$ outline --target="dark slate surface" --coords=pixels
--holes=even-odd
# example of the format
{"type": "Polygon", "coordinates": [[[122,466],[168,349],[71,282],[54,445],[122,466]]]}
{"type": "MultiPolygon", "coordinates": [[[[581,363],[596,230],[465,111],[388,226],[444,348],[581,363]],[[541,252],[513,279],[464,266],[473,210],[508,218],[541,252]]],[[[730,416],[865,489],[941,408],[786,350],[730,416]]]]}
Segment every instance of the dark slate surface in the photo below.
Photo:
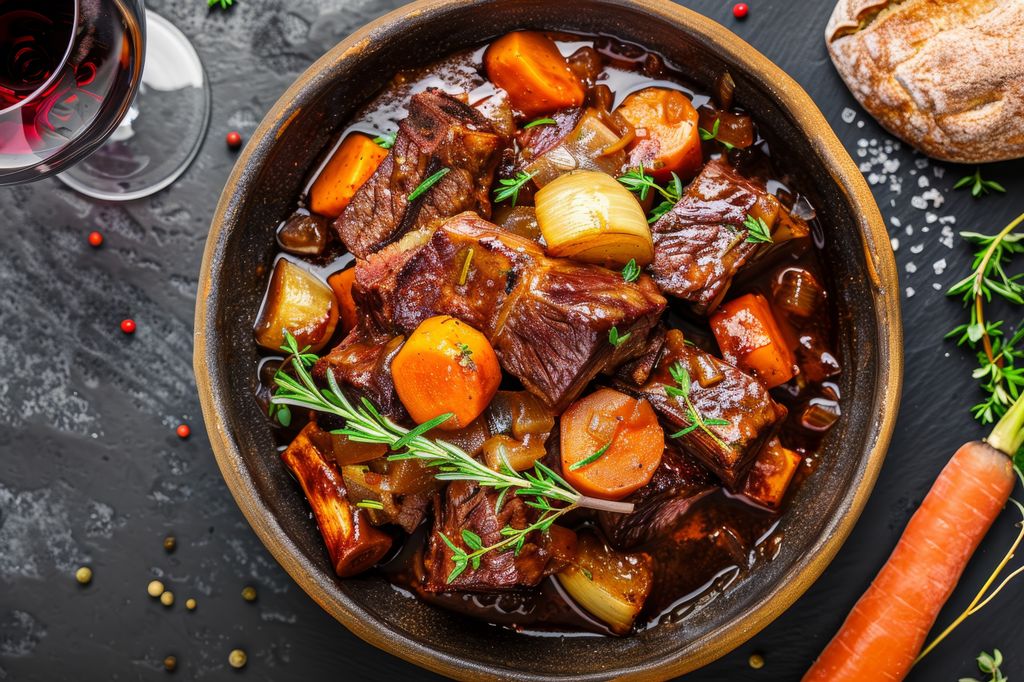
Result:
{"type": "MultiPolygon", "coordinates": [[[[202,427],[191,369],[191,331],[197,275],[209,219],[234,158],[222,138],[232,128],[248,134],[287,85],[320,54],[355,28],[398,4],[390,0],[241,0],[231,12],[207,11],[204,2],[150,2],[194,40],[211,77],[215,100],[210,135],[195,165],[168,191],[128,205],[101,204],[82,198],[53,181],[0,190],[5,244],[0,250],[0,624],[0,680],[160,679],[163,656],[177,654],[181,678],[228,679],[227,653],[240,646],[250,654],[246,679],[428,679],[432,676],[360,641],[327,616],[280,569],[250,531],[219,476],[202,427]],[[161,576],[178,598],[168,610],[146,597],[146,583],[161,576]],[[80,564],[92,565],[96,579],[83,590],[71,576],[80,564]],[[96,227],[108,238],[101,250],[90,249],[84,236],[96,227]],[[131,315],[140,328],[132,338],[120,334],[117,323],[131,315]],[[182,419],[192,424],[193,436],[181,442],[172,430],[182,419]],[[260,599],[251,605],[239,597],[244,584],[256,585],[260,599]],[[165,533],[176,534],[179,548],[170,556],[160,546],[165,533]],[[182,607],[190,595],[200,603],[192,614],[182,607]]],[[[689,0],[684,3],[728,25],[795,77],[812,95],[853,155],[876,174],[876,195],[899,243],[897,253],[903,286],[916,292],[904,299],[907,369],[902,409],[889,458],[863,517],[830,569],[792,609],[741,649],[688,678],[695,680],[795,680],[829,638],[890,550],[900,530],[947,458],[962,441],[982,435],[965,410],[978,397],[969,376],[973,361],[941,338],[961,314],[932,284],[943,289],[969,268],[969,250],[941,232],[944,217],[951,228],[995,231],[1023,208],[1024,165],[999,163],[986,171],[1008,187],[1008,194],[976,201],[950,187],[967,169],[926,162],[904,148],[890,153],[890,177],[878,152],[891,140],[861,113],[830,66],[821,38],[831,1],[752,0],[748,21],[734,22],[724,0],[689,0]],[[932,186],[945,203],[925,210],[914,207],[932,186]],[[747,668],[747,657],[754,651],[765,653],[767,664],[760,672],[747,668]]],[[[980,649],[1003,648],[1009,677],[1024,677],[1024,655],[1014,644],[1024,639],[1024,584],[1018,584],[966,624],[912,674],[912,680],[953,680],[975,672],[972,659],[980,649]]],[[[1006,513],[984,544],[941,621],[946,622],[967,602],[1014,533],[1014,515],[1006,513]]]]}

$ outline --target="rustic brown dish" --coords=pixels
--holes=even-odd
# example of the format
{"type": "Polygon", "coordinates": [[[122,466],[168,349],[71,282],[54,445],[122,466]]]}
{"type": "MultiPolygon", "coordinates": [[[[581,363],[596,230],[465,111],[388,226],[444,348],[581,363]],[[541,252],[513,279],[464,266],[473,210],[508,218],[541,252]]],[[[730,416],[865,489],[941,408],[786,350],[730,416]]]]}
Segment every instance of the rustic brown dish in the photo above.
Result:
{"type": "Polygon", "coordinates": [[[361,638],[417,664],[454,677],[466,679],[661,679],[690,671],[726,653],[756,633],[797,599],[830,562],[856,521],[880,469],[896,416],[903,366],[897,277],[886,230],[866,183],[816,107],[797,84],[741,40],[714,22],[670,3],[635,0],[584,0],[572,4],[539,0],[423,0],[392,13],[351,35],[304,73],[271,110],[240,156],[214,217],[202,267],[196,316],[195,368],[206,425],[219,466],[239,506],[263,542],[294,579],[331,614],[361,638]],[[396,70],[423,64],[517,28],[557,29],[614,36],[646,46],[687,68],[691,80],[709,90],[725,70],[736,80],[736,102],[756,114],[770,145],[788,151],[785,167],[812,202],[828,231],[824,256],[835,291],[844,414],[826,440],[822,465],[798,491],[798,502],[780,523],[785,539],[775,560],[675,623],[664,622],[627,638],[530,637],[479,623],[401,596],[383,578],[340,579],[335,576],[304,502],[274,452],[271,428],[254,397],[256,349],[251,337],[274,247],[273,231],[290,210],[320,155],[356,108],[382,87],[396,70]]]}

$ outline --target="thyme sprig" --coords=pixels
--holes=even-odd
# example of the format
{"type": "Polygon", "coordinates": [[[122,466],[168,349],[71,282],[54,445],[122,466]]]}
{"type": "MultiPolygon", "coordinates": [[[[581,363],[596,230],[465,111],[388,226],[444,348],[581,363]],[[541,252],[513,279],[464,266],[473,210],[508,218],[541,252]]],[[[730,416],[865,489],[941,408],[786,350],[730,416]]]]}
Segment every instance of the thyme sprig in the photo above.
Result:
{"type": "Polygon", "coordinates": [[[494,193],[494,202],[501,202],[511,198],[511,205],[515,207],[518,197],[519,192],[525,184],[531,180],[535,174],[524,171],[520,171],[511,179],[507,178],[499,179],[498,183],[499,187],[495,188],[494,193]]]}
{"type": "MultiPolygon", "coordinates": [[[[274,405],[298,407],[337,416],[344,420],[344,427],[331,432],[346,436],[354,442],[387,445],[392,452],[388,457],[389,461],[416,460],[434,469],[434,477],[441,481],[468,481],[500,492],[495,507],[500,508],[509,493],[524,497],[525,504],[542,512],[539,520],[523,529],[506,528],[501,531],[509,540],[487,548],[477,548],[478,557],[488,552],[509,548],[535,530],[546,530],[555,519],[576,508],[587,508],[622,513],[632,513],[633,504],[592,498],[579,492],[557,473],[538,460],[531,470],[517,472],[504,458],[498,470],[490,468],[458,447],[445,441],[429,439],[425,434],[451,417],[450,413],[440,415],[411,429],[400,426],[383,415],[365,397],[357,407],[351,403],[338,384],[332,371],[327,372],[328,389],[318,388],[309,371],[318,358],[306,348],[300,350],[293,335],[286,331],[281,349],[289,355],[274,377],[275,390],[270,402],[274,405]]],[[[466,557],[462,570],[468,565],[478,565],[468,553],[462,552],[466,557]]]]}
{"type": "Polygon", "coordinates": [[[642,164],[636,168],[632,169],[616,179],[628,189],[638,195],[640,200],[644,201],[652,190],[662,197],[662,201],[653,207],[649,213],[648,223],[653,224],[672,208],[681,198],[683,191],[682,181],[674,171],[671,182],[664,186],[659,185],[651,175],[647,174],[642,164]]]}
{"type": "Polygon", "coordinates": [[[451,583],[470,567],[474,570],[478,569],[483,556],[494,551],[513,551],[517,557],[525,544],[527,537],[534,532],[546,532],[557,519],[570,511],[574,507],[553,508],[549,507],[536,521],[521,529],[506,526],[500,530],[503,540],[485,547],[483,541],[477,534],[465,528],[461,532],[462,541],[472,551],[468,552],[456,544],[442,532],[437,533],[452,552],[453,568],[447,577],[446,582],[451,583]]]}
{"type": "MultiPolygon", "coordinates": [[[[978,668],[982,673],[990,676],[986,682],[1008,682],[1008,678],[1004,676],[1000,669],[1003,662],[1003,657],[999,649],[994,649],[992,654],[982,651],[976,659],[978,668]]],[[[983,682],[973,678],[960,678],[959,682],[983,682]]]]}
{"type": "Polygon", "coordinates": [[[960,325],[947,333],[946,338],[956,339],[958,345],[969,347],[977,353],[979,367],[972,373],[986,395],[985,399],[971,408],[973,416],[983,424],[993,423],[1003,415],[1024,389],[1024,367],[1017,367],[1016,363],[1024,357],[1024,350],[1017,347],[1024,339],[1024,326],[1007,340],[1004,335],[1001,321],[991,322],[985,318],[985,304],[990,303],[995,296],[1016,304],[1024,304],[1024,286],[1020,281],[1022,275],[1009,275],[1004,268],[1014,254],[1024,253],[1024,233],[1013,232],[1024,220],[1023,213],[996,235],[985,235],[973,232],[964,232],[960,235],[979,248],[974,257],[970,274],[952,286],[946,293],[950,296],[961,296],[970,316],[969,322],[960,325]]]}
{"type": "Polygon", "coordinates": [[[977,167],[974,174],[963,177],[955,183],[954,189],[959,189],[969,186],[972,197],[979,198],[991,191],[995,191],[1001,193],[1005,193],[1005,188],[999,183],[995,181],[983,179],[980,172],[980,167],[977,167]]]}
{"type": "Polygon", "coordinates": [[[675,386],[666,384],[664,388],[667,395],[683,401],[687,409],[687,417],[690,424],[679,431],[670,435],[671,438],[680,438],[699,428],[703,431],[721,447],[726,450],[727,446],[709,427],[714,426],[727,426],[731,423],[727,420],[712,418],[705,418],[695,407],[690,397],[692,383],[688,370],[677,360],[669,368],[670,375],[676,382],[675,386]]]}
{"type": "Polygon", "coordinates": [[[221,9],[226,9],[233,5],[234,0],[208,0],[208,8],[218,7],[221,9]]]}
{"type": "Polygon", "coordinates": [[[716,118],[711,130],[709,131],[703,128],[698,129],[701,140],[706,141],[716,141],[724,147],[728,151],[734,150],[734,145],[731,144],[718,138],[720,125],[720,118],[716,118]]]}

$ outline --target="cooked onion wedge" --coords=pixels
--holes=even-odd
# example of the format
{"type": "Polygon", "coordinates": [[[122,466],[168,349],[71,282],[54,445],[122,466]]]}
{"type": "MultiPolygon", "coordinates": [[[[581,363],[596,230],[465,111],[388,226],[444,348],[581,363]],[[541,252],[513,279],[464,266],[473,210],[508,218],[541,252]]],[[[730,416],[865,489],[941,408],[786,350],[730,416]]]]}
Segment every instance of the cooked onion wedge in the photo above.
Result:
{"type": "Polygon", "coordinates": [[[258,344],[270,350],[277,351],[283,342],[284,330],[288,330],[296,339],[300,349],[308,345],[313,352],[320,351],[333,334],[338,320],[338,304],[332,289],[325,283],[293,262],[283,258],[276,264],[255,328],[255,335],[258,344]]]}
{"type": "Polygon", "coordinates": [[[632,194],[611,176],[597,171],[578,171],[561,176],[543,187],[535,196],[536,217],[550,255],[617,268],[621,268],[633,258],[641,267],[653,261],[653,245],[651,233],[643,209],[632,194]]]}
{"type": "Polygon", "coordinates": [[[575,562],[556,576],[562,586],[579,606],[607,625],[613,633],[621,635],[628,634],[653,585],[653,572],[651,556],[643,553],[625,553],[614,551],[592,533],[586,531],[579,534],[575,562]]]}

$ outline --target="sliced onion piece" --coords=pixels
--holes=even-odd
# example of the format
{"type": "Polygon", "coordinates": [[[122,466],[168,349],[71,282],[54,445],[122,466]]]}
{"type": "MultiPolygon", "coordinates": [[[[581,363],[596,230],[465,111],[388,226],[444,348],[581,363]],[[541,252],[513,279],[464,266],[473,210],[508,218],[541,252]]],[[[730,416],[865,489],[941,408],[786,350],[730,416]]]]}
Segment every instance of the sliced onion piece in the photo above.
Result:
{"type": "Polygon", "coordinates": [[[607,267],[621,268],[633,258],[641,267],[653,261],[653,244],[650,229],[642,208],[632,193],[611,176],[595,171],[577,171],[558,178],[541,189],[535,196],[536,216],[550,255],[603,265],[607,267]]]}
{"type": "Polygon", "coordinates": [[[254,330],[257,342],[261,346],[273,351],[279,350],[284,340],[284,330],[289,331],[296,339],[300,349],[309,346],[312,352],[319,351],[331,339],[338,321],[339,309],[334,292],[327,284],[291,261],[281,258],[276,265],[254,330]]]}
{"type": "Polygon", "coordinates": [[[622,136],[618,134],[602,121],[600,112],[594,109],[588,109],[583,115],[576,127],[556,146],[538,157],[523,169],[532,175],[532,180],[538,187],[542,187],[568,172],[579,170],[593,170],[608,173],[618,173],[625,162],[626,156],[624,150],[614,151],[615,145],[620,142],[622,136]]]}
{"type": "Polygon", "coordinates": [[[559,583],[579,606],[607,625],[612,632],[619,635],[628,634],[653,586],[653,570],[651,557],[643,553],[624,553],[613,550],[591,532],[584,531],[578,535],[575,560],[573,564],[556,575],[559,583]]]}

